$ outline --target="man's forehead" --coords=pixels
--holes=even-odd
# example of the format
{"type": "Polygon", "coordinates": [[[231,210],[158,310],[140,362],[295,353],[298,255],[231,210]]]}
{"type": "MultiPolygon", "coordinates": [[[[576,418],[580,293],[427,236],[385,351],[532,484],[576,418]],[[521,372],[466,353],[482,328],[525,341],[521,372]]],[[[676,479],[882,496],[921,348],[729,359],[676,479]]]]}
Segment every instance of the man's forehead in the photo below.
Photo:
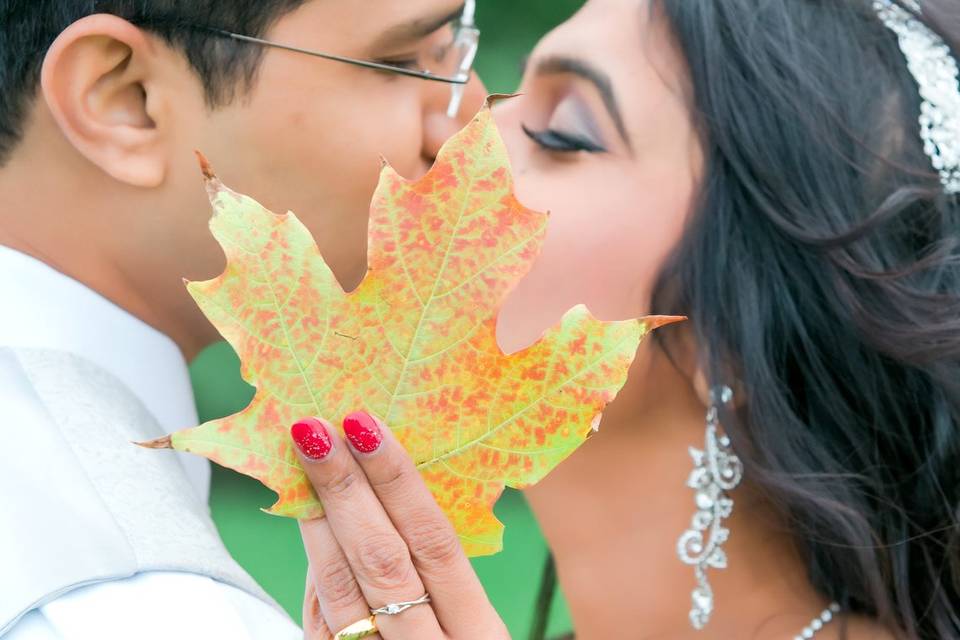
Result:
{"type": "MultiPolygon", "coordinates": [[[[315,0],[307,5],[310,11],[316,10],[327,16],[334,16],[354,27],[363,26],[364,31],[369,32],[391,33],[396,36],[404,35],[433,26],[438,22],[450,18],[457,18],[462,14],[465,0],[364,0],[360,2],[356,0],[315,0]]],[[[335,28],[336,24],[328,25],[335,28]]]]}
{"type": "Polygon", "coordinates": [[[388,49],[401,48],[407,44],[411,44],[462,15],[465,0],[314,0],[280,21],[274,28],[276,38],[305,42],[330,44],[336,40],[339,47],[354,50],[357,55],[376,55],[388,49]]]}
{"type": "Polygon", "coordinates": [[[383,45],[400,44],[406,41],[415,41],[433,32],[463,15],[464,4],[463,0],[407,0],[400,2],[393,0],[378,0],[375,4],[384,6],[383,20],[378,20],[383,27],[378,38],[378,43],[383,45]]]}

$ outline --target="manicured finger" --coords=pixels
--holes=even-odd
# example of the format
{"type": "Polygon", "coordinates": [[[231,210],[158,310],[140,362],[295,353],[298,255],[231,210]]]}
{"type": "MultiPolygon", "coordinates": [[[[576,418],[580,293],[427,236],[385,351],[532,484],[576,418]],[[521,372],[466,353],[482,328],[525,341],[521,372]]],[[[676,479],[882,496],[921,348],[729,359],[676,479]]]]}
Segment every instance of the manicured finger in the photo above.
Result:
{"type": "MultiPolygon", "coordinates": [[[[316,594],[317,604],[328,629],[335,632],[357,621],[370,615],[368,605],[354,576],[351,567],[331,530],[326,518],[322,517],[315,519],[299,521],[301,533],[310,563],[308,579],[312,582],[316,594]]],[[[306,618],[303,627],[306,629],[306,618]]]]}
{"type": "MultiPolygon", "coordinates": [[[[425,588],[414,566],[407,546],[384,510],[360,466],[351,454],[348,445],[330,425],[315,418],[298,422],[297,432],[291,431],[301,453],[302,465],[324,508],[328,529],[345,556],[362,594],[371,608],[378,608],[390,603],[415,600],[424,594],[425,588]]],[[[377,623],[385,640],[412,638],[431,640],[444,638],[431,604],[420,604],[396,615],[377,615],[377,623]]],[[[370,448],[374,442],[357,442],[358,446],[370,448]]]]}
{"type": "Polygon", "coordinates": [[[504,633],[501,637],[491,625],[502,625],[465,553],[454,528],[433,497],[408,454],[386,425],[363,411],[347,415],[344,421],[344,431],[353,453],[380,502],[410,551],[414,565],[432,599],[434,610],[441,626],[459,638],[509,637],[504,633]],[[465,611],[471,612],[471,616],[464,616],[465,611]]]}
{"type": "Polygon", "coordinates": [[[309,566],[308,565],[302,611],[302,624],[304,635],[304,640],[333,640],[333,634],[329,629],[320,606],[309,566]]]}

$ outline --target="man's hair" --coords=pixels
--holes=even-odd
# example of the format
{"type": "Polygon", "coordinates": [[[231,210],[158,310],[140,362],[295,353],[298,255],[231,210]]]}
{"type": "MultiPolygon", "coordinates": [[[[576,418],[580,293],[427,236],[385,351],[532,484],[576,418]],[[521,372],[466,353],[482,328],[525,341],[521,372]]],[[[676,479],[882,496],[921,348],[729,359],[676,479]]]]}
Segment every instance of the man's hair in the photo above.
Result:
{"type": "Polygon", "coordinates": [[[0,0],[0,166],[5,163],[22,136],[27,118],[37,94],[41,66],[47,50],[60,33],[74,22],[86,16],[101,13],[116,15],[160,37],[182,52],[203,83],[207,104],[212,108],[224,105],[251,88],[263,49],[220,36],[200,27],[213,27],[252,36],[260,36],[278,19],[303,4],[308,0],[0,0]]]}

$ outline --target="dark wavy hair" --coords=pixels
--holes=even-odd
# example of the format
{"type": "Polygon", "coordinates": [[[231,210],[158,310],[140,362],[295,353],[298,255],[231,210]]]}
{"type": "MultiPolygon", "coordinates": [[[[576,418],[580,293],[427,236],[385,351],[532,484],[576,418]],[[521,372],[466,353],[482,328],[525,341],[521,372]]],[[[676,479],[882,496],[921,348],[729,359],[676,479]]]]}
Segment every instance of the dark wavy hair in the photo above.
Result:
{"type": "MultiPolygon", "coordinates": [[[[960,639],[960,197],[947,196],[922,147],[918,124],[920,97],[895,36],[879,21],[868,0],[656,0],[650,8],[667,19],[689,67],[692,91],[689,102],[706,152],[706,173],[687,231],[661,275],[654,297],[654,313],[687,313],[712,383],[728,383],[732,376],[744,390],[744,406],[722,418],[749,477],[781,513],[804,558],[814,587],[847,610],[871,616],[908,639],[960,639]]],[[[925,0],[923,19],[956,50],[960,32],[960,0],[925,0]]],[[[669,331],[658,341],[670,351],[669,331]]]]}

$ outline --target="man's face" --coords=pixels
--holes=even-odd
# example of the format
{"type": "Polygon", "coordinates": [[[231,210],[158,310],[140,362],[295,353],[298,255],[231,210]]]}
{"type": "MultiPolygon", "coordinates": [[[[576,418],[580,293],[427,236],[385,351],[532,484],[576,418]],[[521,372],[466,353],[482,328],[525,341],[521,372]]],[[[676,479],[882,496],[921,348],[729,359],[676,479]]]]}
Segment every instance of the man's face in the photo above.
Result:
{"type": "MultiPolygon", "coordinates": [[[[203,190],[192,148],[202,150],[227,186],[252,196],[275,212],[294,211],[313,233],[324,256],[345,288],[357,285],[366,268],[366,236],[369,202],[378,178],[381,155],[405,177],[416,178],[427,170],[443,141],[464,125],[478,111],[486,92],[478,80],[471,80],[456,120],[445,117],[451,91],[448,84],[394,74],[274,48],[266,48],[253,91],[229,105],[209,112],[202,109],[184,110],[197,116],[180,128],[182,139],[170,178],[175,186],[201,198],[203,190]]],[[[463,0],[363,0],[314,0],[280,19],[264,37],[275,42],[348,57],[400,65],[449,42],[452,34],[450,18],[458,18],[463,0]]],[[[193,273],[182,273],[187,278],[209,278],[218,270],[223,257],[211,245],[203,209],[194,209],[185,223],[190,229],[193,273]]]]}

